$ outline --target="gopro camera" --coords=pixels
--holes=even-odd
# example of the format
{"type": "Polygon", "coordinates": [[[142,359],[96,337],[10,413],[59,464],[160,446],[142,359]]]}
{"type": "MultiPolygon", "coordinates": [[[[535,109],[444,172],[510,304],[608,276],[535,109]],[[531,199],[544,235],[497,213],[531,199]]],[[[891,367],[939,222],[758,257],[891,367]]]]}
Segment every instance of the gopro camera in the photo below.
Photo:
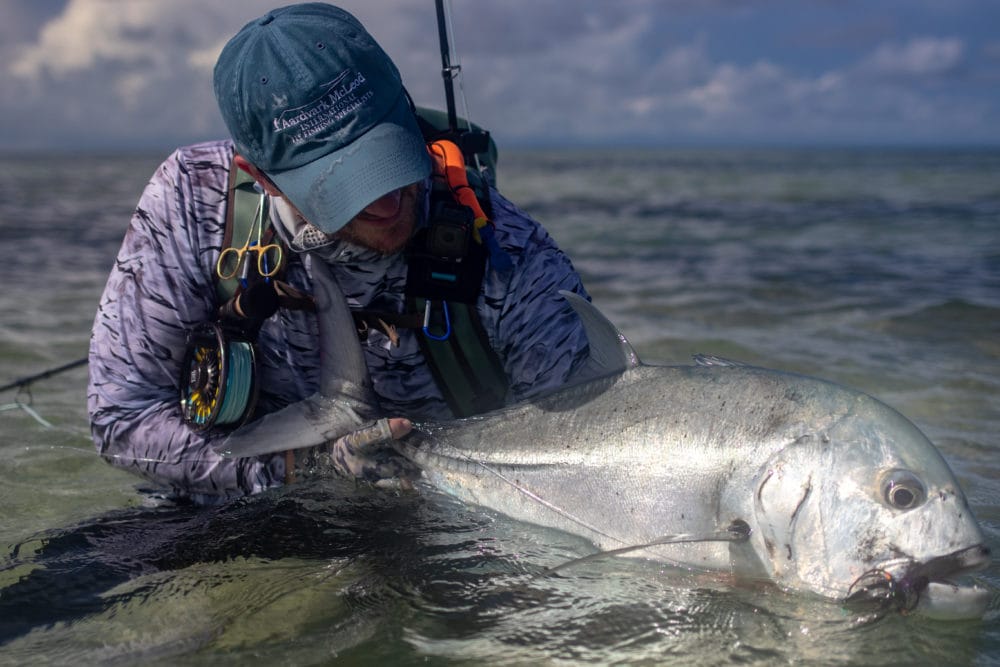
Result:
{"type": "Polygon", "coordinates": [[[428,227],[426,241],[426,249],[429,255],[450,260],[459,260],[465,257],[467,253],[474,221],[473,214],[468,207],[442,202],[436,209],[431,222],[428,227]]]}

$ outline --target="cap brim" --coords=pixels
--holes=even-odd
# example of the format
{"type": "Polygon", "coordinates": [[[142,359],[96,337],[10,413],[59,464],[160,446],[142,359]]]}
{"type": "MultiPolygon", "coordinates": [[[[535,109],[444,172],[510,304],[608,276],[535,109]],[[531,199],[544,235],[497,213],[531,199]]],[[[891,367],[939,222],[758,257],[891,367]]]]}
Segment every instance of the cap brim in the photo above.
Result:
{"type": "Polygon", "coordinates": [[[400,98],[385,118],[352,143],[300,167],[279,172],[267,172],[270,178],[309,223],[328,233],[336,233],[367,206],[389,192],[424,179],[430,174],[431,166],[423,138],[405,94],[400,94],[400,98]]]}

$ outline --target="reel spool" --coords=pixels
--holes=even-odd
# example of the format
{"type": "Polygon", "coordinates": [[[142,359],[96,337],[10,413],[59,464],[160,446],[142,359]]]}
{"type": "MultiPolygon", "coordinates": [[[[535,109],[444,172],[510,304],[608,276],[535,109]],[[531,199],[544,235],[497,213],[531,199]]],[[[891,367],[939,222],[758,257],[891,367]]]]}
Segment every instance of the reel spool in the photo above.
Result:
{"type": "Polygon", "coordinates": [[[217,323],[202,325],[190,334],[180,381],[180,403],[184,420],[195,430],[205,430],[214,426],[240,425],[251,415],[257,399],[256,356],[253,344],[226,331],[217,323]]]}

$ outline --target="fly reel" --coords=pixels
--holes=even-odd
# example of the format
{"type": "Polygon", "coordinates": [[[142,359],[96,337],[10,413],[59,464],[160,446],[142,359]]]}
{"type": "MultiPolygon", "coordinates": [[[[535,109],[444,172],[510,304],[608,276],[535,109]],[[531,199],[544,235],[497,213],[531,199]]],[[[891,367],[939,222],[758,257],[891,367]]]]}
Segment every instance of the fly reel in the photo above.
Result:
{"type": "Polygon", "coordinates": [[[256,403],[257,395],[255,348],[252,343],[223,329],[218,323],[202,325],[190,334],[180,381],[180,403],[184,420],[195,430],[204,430],[214,426],[239,425],[249,417],[256,403]]]}

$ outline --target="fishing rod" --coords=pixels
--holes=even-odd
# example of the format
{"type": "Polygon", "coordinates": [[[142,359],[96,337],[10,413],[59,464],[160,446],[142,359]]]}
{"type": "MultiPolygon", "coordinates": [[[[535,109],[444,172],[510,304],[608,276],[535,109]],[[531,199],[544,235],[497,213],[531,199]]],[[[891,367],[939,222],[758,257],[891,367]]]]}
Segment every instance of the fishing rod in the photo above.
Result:
{"type": "Polygon", "coordinates": [[[449,131],[458,135],[457,116],[454,94],[454,80],[460,71],[462,67],[452,65],[450,59],[450,41],[447,26],[447,18],[443,0],[435,0],[442,69],[441,73],[444,82],[446,101],[446,107],[449,131]]]}
{"type": "Polygon", "coordinates": [[[488,152],[490,143],[490,136],[489,132],[473,127],[466,118],[466,128],[459,128],[455,101],[454,82],[461,70],[461,66],[451,63],[451,48],[447,12],[444,4],[446,0],[435,0],[442,68],[441,72],[445,89],[447,119],[449,128],[442,138],[447,138],[460,147],[467,163],[480,164],[476,154],[488,152]]]}
{"type": "Polygon", "coordinates": [[[48,370],[18,379],[5,385],[0,388],[0,392],[16,388],[19,389],[26,387],[36,381],[45,379],[88,363],[88,358],[84,357],[48,370]]]}

